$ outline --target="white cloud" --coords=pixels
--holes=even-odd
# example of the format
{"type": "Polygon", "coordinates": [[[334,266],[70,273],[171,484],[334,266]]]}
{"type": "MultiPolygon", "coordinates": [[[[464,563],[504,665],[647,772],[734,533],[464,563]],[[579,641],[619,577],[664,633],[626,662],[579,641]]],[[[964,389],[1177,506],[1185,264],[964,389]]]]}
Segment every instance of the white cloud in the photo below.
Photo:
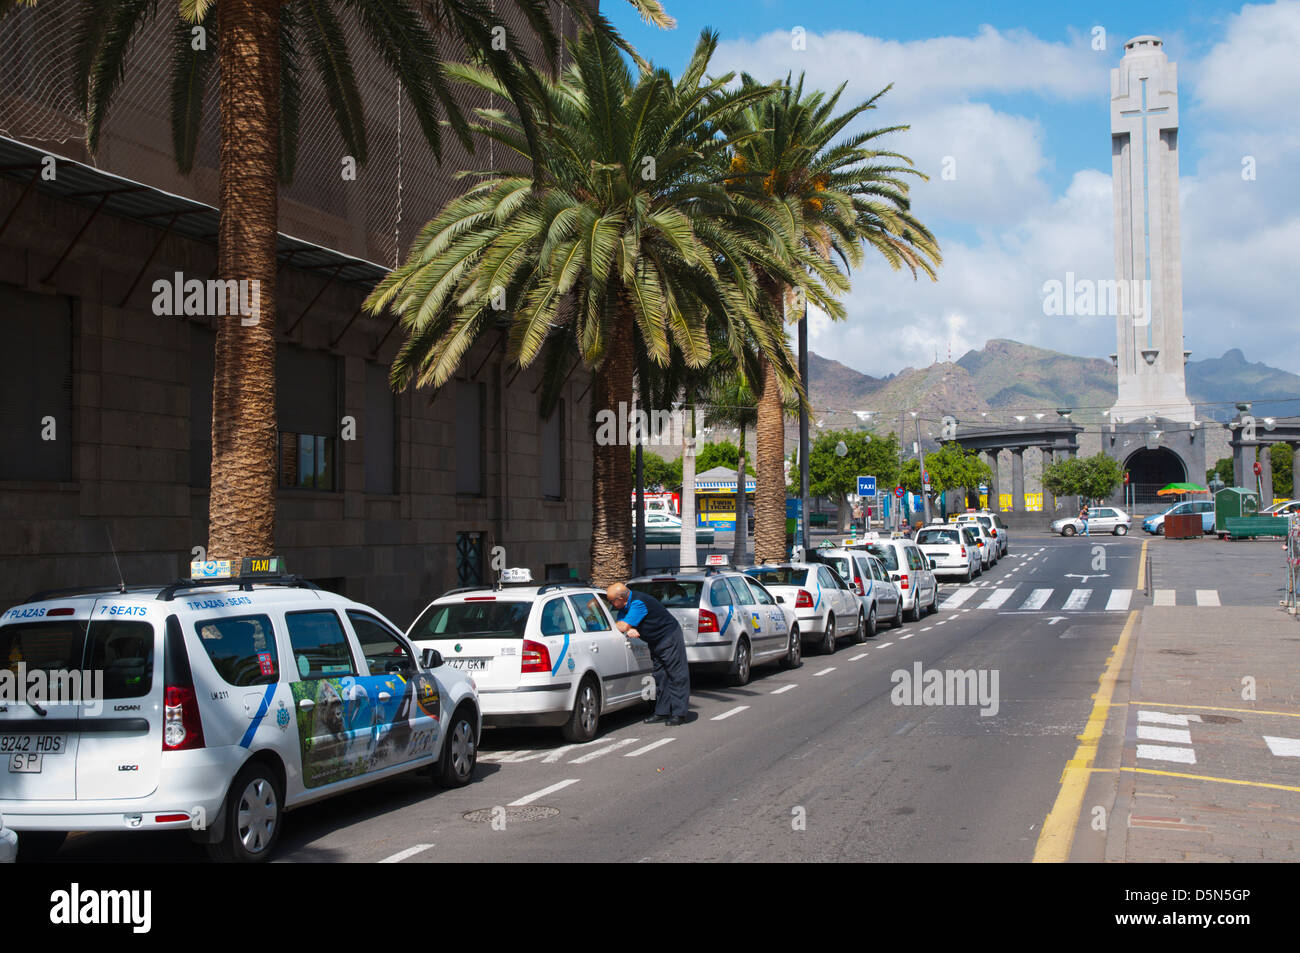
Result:
{"type": "Polygon", "coordinates": [[[1282,122],[1293,125],[1297,101],[1300,97],[1300,2],[1289,0],[1269,5],[1247,5],[1228,20],[1224,37],[1199,64],[1193,64],[1189,71],[1193,88],[1202,108],[1214,114],[1214,119],[1236,124],[1246,117],[1267,124],[1282,122]]]}

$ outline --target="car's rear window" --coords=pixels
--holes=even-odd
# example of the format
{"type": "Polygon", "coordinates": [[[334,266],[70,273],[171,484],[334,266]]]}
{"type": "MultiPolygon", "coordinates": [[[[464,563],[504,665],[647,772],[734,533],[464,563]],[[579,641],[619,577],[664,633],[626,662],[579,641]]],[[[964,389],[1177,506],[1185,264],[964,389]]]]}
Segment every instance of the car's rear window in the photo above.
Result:
{"type": "Polygon", "coordinates": [[[822,559],[839,574],[846,581],[854,578],[855,574],[848,558],[846,557],[827,556],[822,559]]]}
{"type": "Polygon", "coordinates": [[[868,551],[879,559],[883,563],[885,568],[890,571],[895,571],[899,568],[895,549],[892,545],[884,544],[868,545],[868,551]]]}
{"type": "Polygon", "coordinates": [[[654,598],[667,608],[699,608],[702,582],[698,580],[685,580],[657,581],[647,580],[634,582],[629,588],[641,592],[654,598]]]}
{"type": "Polygon", "coordinates": [[[921,545],[929,544],[933,545],[950,544],[960,544],[959,531],[955,529],[944,530],[934,529],[924,529],[918,534],[917,543],[921,545]]]}
{"type": "Polygon", "coordinates": [[[770,568],[758,568],[747,570],[746,574],[758,580],[766,586],[804,586],[808,571],[787,567],[772,567],[770,568]]]}
{"type": "Polygon", "coordinates": [[[39,671],[49,676],[62,673],[87,672],[93,680],[102,672],[102,684],[81,682],[98,697],[108,700],[145,696],[151,691],[154,665],[154,629],[150,623],[139,621],[110,621],[87,623],[83,621],[67,621],[26,623],[0,628],[0,664],[18,676],[20,662],[29,674],[39,671]]]}
{"type": "Polygon", "coordinates": [[[513,600],[496,600],[477,602],[456,602],[430,605],[419,617],[409,634],[414,641],[447,638],[465,639],[485,638],[523,638],[532,606],[532,602],[513,600]]]}
{"type": "Polygon", "coordinates": [[[0,628],[0,664],[17,675],[19,662],[25,663],[27,672],[47,672],[80,670],[85,642],[86,625],[85,621],[68,621],[23,623],[0,628]]]}
{"type": "Polygon", "coordinates": [[[220,677],[228,684],[237,687],[269,684],[278,681],[280,668],[274,631],[269,617],[265,615],[244,616],[208,619],[195,622],[195,628],[202,646],[220,677]]]}
{"type": "Polygon", "coordinates": [[[103,671],[103,697],[107,700],[142,697],[148,695],[152,689],[155,638],[152,624],[141,621],[96,621],[90,623],[86,652],[86,668],[93,672],[103,671]]]}

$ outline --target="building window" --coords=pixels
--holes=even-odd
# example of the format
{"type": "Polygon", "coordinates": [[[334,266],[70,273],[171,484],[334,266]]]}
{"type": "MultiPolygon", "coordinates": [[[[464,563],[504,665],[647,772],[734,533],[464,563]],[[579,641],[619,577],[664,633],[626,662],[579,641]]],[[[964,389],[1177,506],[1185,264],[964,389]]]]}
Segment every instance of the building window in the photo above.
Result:
{"type": "Polygon", "coordinates": [[[3,342],[7,373],[0,375],[0,480],[65,481],[72,480],[72,299],[60,296],[34,294],[6,285],[0,285],[0,338],[3,342]]]}
{"type": "Polygon", "coordinates": [[[561,400],[550,416],[542,420],[540,431],[540,485],[543,498],[550,500],[560,500],[564,498],[564,468],[565,430],[564,425],[565,403],[561,400]]]}
{"type": "Polygon", "coordinates": [[[456,560],[458,585],[462,586],[483,585],[483,534],[479,532],[458,532],[456,539],[456,560]]]}
{"type": "Polygon", "coordinates": [[[337,437],[340,421],[338,402],[338,362],[332,355],[291,347],[281,347],[277,354],[277,414],[279,430],[279,486],[286,488],[333,490],[339,488],[336,475],[337,437]]]}
{"type": "Polygon", "coordinates": [[[390,385],[387,369],[379,364],[367,363],[365,383],[365,415],[362,436],[365,461],[365,488],[367,493],[392,495],[397,491],[396,427],[397,423],[396,400],[390,385]]]}
{"type": "Polygon", "coordinates": [[[457,494],[479,496],[483,494],[484,447],[483,426],[486,389],[484,385],[468,381],[456,381],[454,385],[455,415],[455,490],[457,494]]]}

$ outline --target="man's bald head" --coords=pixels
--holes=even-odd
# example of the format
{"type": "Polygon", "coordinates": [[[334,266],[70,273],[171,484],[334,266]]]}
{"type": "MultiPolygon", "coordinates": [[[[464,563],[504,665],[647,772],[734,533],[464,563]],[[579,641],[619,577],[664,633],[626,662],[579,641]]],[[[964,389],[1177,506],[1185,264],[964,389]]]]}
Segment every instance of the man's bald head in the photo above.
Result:
{"type": "Polygon", "coordinates": [[[607,587],[606,594],[611,603],[625,599],[630,595],[630,591],[626,585],[622,583],[615,583],[607,587]]]}

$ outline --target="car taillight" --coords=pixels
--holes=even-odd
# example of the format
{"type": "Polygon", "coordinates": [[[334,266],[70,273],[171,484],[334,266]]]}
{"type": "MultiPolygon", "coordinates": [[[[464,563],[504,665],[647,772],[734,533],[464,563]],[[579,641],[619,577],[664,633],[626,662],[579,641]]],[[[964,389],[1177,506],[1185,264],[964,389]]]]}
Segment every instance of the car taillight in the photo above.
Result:
{"type": "Polygon", "coordinates": [[[522,658],[521,673],[531,673],[550,672],[552,667],[548,647],[544,644],[525,639],[522,648],[522,658]]]}
{"type": "Polygon", "coordinates": [[[796,608],[813,608],[814,604],[811,594],[805,590],[800,589],[797,595],[795,604],[796,608]]]}
{"type": "Polygon", "coordinates": [[[909,589],[909,576],[906,574],[901,574],[899,578],[900,582],[900,588],[904,590],[909,589]]]}
{"type": "Polygon", "coordinates": [[[198,710],[196,693],[192,687],[181,687],[167,686],[164,695],[164,718],[163,751],[171,751],[201,749],[205,746],[203,732],[198,710]]]}
{"type": "Polygon", "coordinates": [[[859,576],[854,576],[854,584],[856,588],[856,593],[862,596],[865,592],[865,587],[862,578],[859,576]]]}
{"type": "Polygon", "coordinates": [[[962,558],[967,558],[968,554],[965,546],[962,546],[960,554],[962,558]]]}
{"type": "Polygon", "coordinates": [[[720,630],[718,620],[716,614],[708,610],[699,609],[698,633],[718,633],[720,630]]]}

